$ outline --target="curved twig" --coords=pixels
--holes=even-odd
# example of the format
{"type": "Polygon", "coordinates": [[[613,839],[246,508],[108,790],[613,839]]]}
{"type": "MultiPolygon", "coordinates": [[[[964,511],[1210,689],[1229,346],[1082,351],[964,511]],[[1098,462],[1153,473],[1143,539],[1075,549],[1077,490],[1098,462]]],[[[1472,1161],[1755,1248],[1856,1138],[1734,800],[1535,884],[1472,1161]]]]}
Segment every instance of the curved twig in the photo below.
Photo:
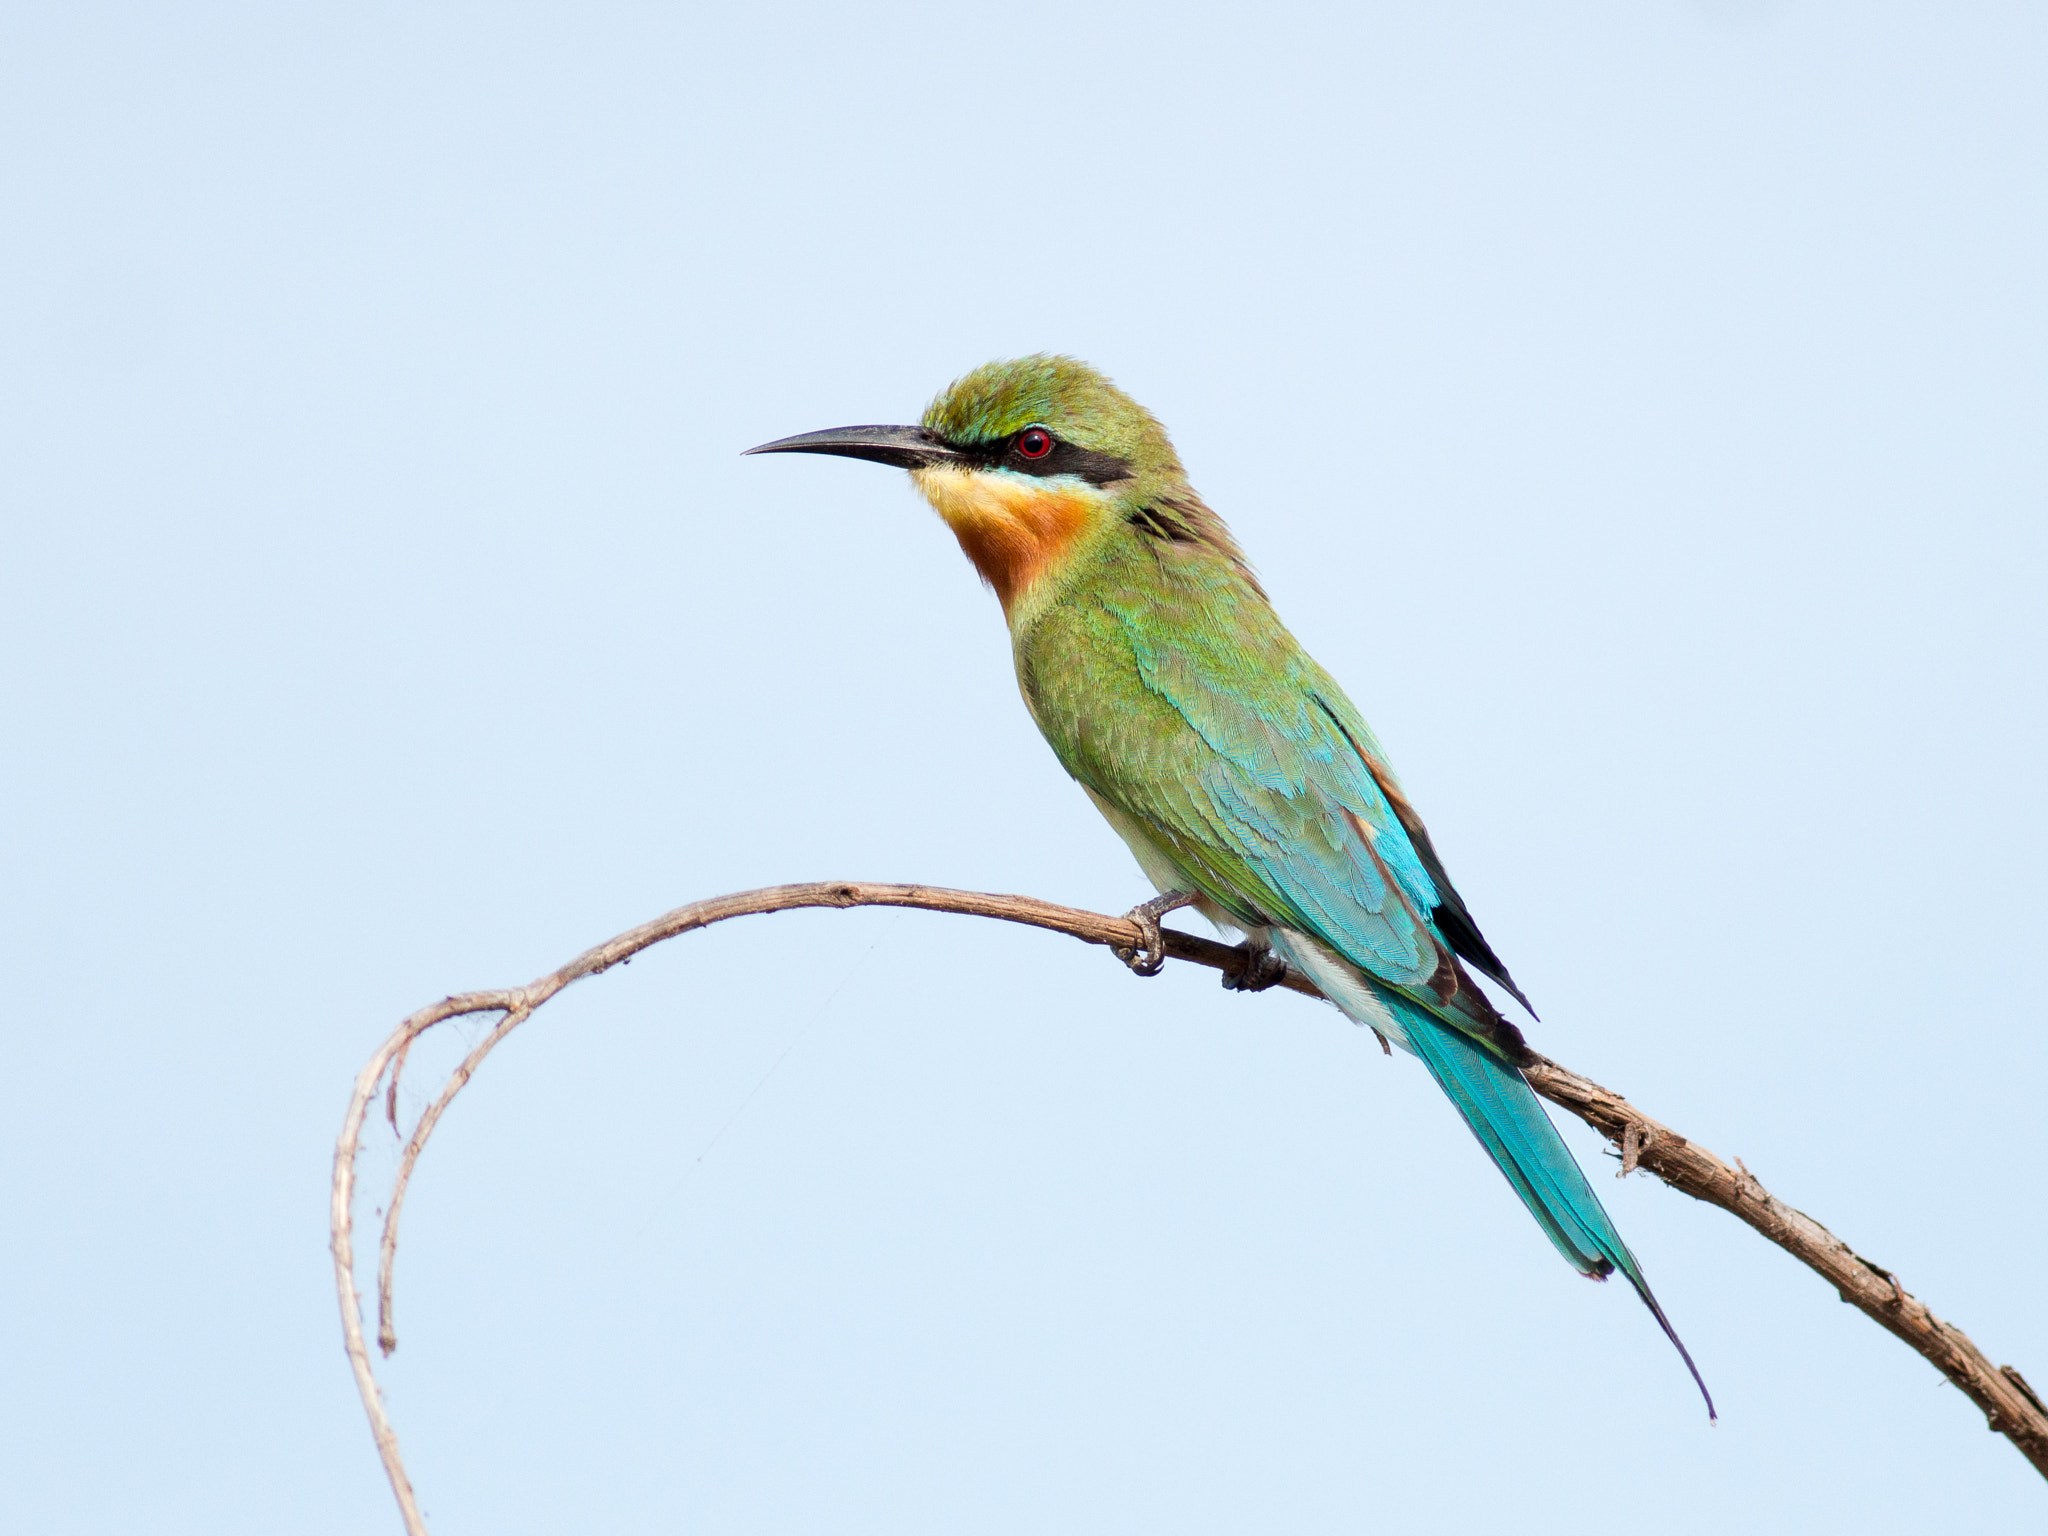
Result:
{"type": "MultiPolygon", "coordinates": [[[[685,905],[602,943],[525,987],[452,995],[407,1017],[359,1073],[337,1145],[330,1210],[331,1244],[347,1352],[383,1463],[410,1536],[427,1535],[371,1366],[354,1272],[352,1207],[362,1128],[388,1074],[394,1111],[397,1073],[416,1038],[441,1022],[476,1014],[498,1013],[495,1026],[466,1056],[417,1123],[400,1159],[379,1249],[379,1345],[387,1356],[397,1345],[392,1319],[392,1276],[403,1197],[427,1140],[456,1095],[500,1041],[569,984],[620,963],[656,943],[730,918],[803,908],[902,907],[998,919],[1041,928],[1107,947],[1134,947],[1144,939],[1135,921],[1027,898],[913,885],[829,881],[764,888],[685,905]]],[[[1963,1332],[1937,1318],[1889,1273],[1856,1254],[1813,1219],[1777,1200],[1738,1162],[1733,1169],[1704,1148],[1640,1113],[1621,1096],[1539,1055],[1524,1070],[1534,1090],[1620,1144],[1624,1173],[1641,1166],[1681,1191],[1734,1214],[1836,1286],[1839,1294],[1920,1353],[1985,1412],[1991,1430],[2006,1435],[2043,1477],[2048,1477],[2048,1411],[2013,1366],[1995,1367],[1963,1332]]],[[[1171,929],[1161,929],[1167,956],[1225,972],[1245,963],[1245,950],[1171,929]]],[[[1313,998],[1323,995],[1305,979],[1290,972],[1279,985],[1313,998]]]]}
{"type": "MultiPolygon", "coordinates": [[[[387,1358],[398,1346],[393,1316],[393,1278],[400,1214],[412,1174],[429,1136],[455,1095],[468,1082],[486,1055],[513,1029],[532,1015],[532,1007],[520,1006],[506,1011],[495,1025],[454,1070],[438,1096],[423,1113],[402,1154],[387,1207],[380,1247],[379,1272],[379,1348],[387,1358]]],[[[403,1065],[403,1047],[390,1072],[391,1102],[395,1104],[398,1075],[403,1065]]]]}

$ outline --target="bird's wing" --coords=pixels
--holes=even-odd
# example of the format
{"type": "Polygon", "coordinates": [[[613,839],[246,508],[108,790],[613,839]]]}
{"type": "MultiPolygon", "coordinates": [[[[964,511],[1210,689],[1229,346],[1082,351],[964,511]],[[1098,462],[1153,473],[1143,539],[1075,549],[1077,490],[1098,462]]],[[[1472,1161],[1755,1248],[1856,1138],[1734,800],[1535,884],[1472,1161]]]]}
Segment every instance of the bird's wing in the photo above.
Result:
{"type": "MultiPolygon", "coordinates": [[[[1124,613],[1113,599],[1106,605],[1119,621],[1142,687],[1160,706],[1144,739],[1069,765],[1095,792],[1140,821],[1210,897],[1247,924],[1277,924],[1313,935],[1374,977],[1489,1044],[1503,1040],[1496,1012],[1460,973],[1452,933],[1477,934],[1368,729],[1340,690],[1283,630],[1214,625],[1162,627],[1151,603],[1124,613]]],[[[1481,969],[1505,974],[1480,940],[1481,969]]]]}
{"type": "Polygon", "coordinates": [[[1400,783],[1374,733],[1336,683],[1311,662],[1317,681],[1314,691],[1368,771],[1401,826],[1438,895],[1438,904],[1430,916],[1454,953],[1509,992],[1534,1017],[1536,1011],[1484,937],[1445,870],[1427,830],[1400,783]]]}

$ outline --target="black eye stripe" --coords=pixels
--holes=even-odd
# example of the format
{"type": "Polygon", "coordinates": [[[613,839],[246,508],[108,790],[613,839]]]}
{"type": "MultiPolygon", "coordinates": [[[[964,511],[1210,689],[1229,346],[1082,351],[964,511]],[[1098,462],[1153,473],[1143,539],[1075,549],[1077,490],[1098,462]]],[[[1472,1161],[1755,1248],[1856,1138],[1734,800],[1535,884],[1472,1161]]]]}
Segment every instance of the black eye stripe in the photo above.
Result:
{"type": "Polygon", "coordinates": [[[1080,447],[1043,428],[1050,441],[1049,449],[1034,459],[1017,450],[1024,431],[992,443],[951,443],[947,444],[980,467],[1006,469],[1042,478],[1070,475],[1098,486],[1129,478],[1133,472],[1130,462],[1118,456],[1080,447]]]}

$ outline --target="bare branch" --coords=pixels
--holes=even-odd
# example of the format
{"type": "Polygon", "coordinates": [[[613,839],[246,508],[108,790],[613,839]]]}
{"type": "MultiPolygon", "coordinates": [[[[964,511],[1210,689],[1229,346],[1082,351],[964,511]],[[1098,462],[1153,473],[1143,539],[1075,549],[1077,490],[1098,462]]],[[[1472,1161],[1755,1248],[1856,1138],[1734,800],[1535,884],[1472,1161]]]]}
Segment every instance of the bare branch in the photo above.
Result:
{"type": "MultiPolygon", "coordinates": [[[[337,1145],[330,1211],[331,1244],[347,1351],[378,1449],[410,1536],[427,1535],[371,1365],[354,1271],[352,1207],[362,1128],[386,1078],[395,1130],[396,1080],[413,1041],[439,1023],[476,1014],[499,1014],[495,1027],[466,1056],[417,1123],[400,1159],[379,1249],[380,1346],[387,1356],[397,1345],[392,1319],[392,1277],[403,1198],[430,1134],[491,1049],[565,987],[617,965],[654,944],[726,919],[803,908],[904,907],[997,919],[1053,931],[1105,947],[1135,949],[1145,937],[1134,921],[1027,898],[912,885],[827,881],[759,889],[692,903],[608,940],[523,988],[453,995],[408,1017],[372,1056],[357,1079],[337,1145]]],[[[2036,1469],[2048,1478],[2048,1412],[2015,1368],[1994,1366],[1960,1330],[1938,1319],[1887,1271],[1858,1256],[1813,1219],[1775,1199],[1738,1161],[1733,1169],[1697,1144],[1642,1114],[1621,1096],[1544,1057],[1536,1057],[1523,1069],[1533,1089],[1620,1144],[1624,1174],[1639,1166],[1691,1196],[1731,1212],[1825,1278],[1842,1296],[1922,1355],[1984,1411],[1991,1429],[2008,1437],[2036,1469]]],[[[1238,971],[1247,961],[1244,950],[1171,929],[1160,930],[1167,956],[1222,971],[1238,971]]],[[[1279,985],[1313,998],[1322,995],[1310,982],[1290,972],[1279,985]]]]}
{"type": "Polygon", "coordinates": [[[1938,1318],[1888,1271],[1856,1253],[1813,1218],[1775,1198],[1737,1159],[1733,1168],[1703,1147],[1636,1110],[1624,1097],[1540,1056],[1524,1069],[1532,1088],[1624,1147],[1637,1146],[1635,1162],[1678,1190],[1730,1212],[1819,1274],[1839,1295],[1926,1358],[1985,1413],[1989,1428],[2008,1437],[2038,1472],[2048,1477],[2048,1413],[2015,1368],[1995,1366],[1962,1331],[1938,1318]]]}
{"type": "MultiPolygon", "coordinates": [[[[427,1140],[453,1098],[469,1080],[484,1058],[511,1031],[531,1015],[531,1008],[516,1007],[504,1013],[494,1028],[468,1053],[420,1119],[401,1156],[386,1213],[380,1249],[379,1278],[379,1348],[387,1358],[397,1347],[393,1310],[393,1272],[400,1215],[410,1180],[427,1140]]],[[[400,1056],[394,1060],[391,1071],[392,1096],[394,1101],[399,1071],[403,1064],[403,1047],[400,1056]]]]}

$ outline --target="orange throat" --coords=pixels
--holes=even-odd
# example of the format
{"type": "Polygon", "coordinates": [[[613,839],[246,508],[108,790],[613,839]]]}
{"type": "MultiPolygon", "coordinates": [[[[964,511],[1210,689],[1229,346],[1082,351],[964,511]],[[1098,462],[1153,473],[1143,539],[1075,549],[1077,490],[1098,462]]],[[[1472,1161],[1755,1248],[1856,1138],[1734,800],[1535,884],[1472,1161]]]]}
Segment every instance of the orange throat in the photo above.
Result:
{"type": "Polygon", "coordinates": [[[1058,562],[1098,512],[1097,495],[1085,488],[993,472],[974,472],[943,465],[913,471],[912,477],[922,493],[955,534],[965,554],[996,593],[1007,615],[1016,600],[1058,562]]]}

